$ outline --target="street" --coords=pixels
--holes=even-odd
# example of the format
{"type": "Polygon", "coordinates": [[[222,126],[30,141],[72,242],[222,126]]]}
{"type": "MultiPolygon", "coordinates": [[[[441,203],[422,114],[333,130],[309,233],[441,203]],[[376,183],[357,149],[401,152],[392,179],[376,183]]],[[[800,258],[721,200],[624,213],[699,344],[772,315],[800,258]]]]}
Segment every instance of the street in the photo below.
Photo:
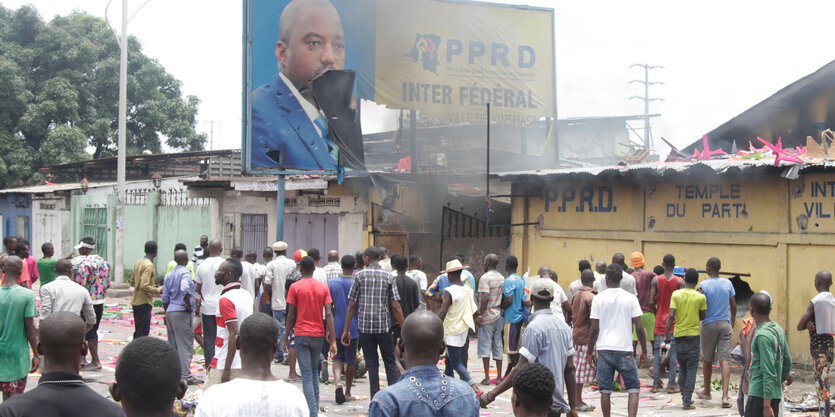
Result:
{"type": "MultiPolygon", "coordinates": [[[[114,379],[115,366],[119,353],[133,334],[133,320],[129,296],[107,298],[100,328],[100,341],[99,348],[103,366],[102,370],[82,372],[85,381],[92,389],[109,398],[108,387],[114,379]]],[[[735,397],[739,378],[738,369],[733,367],[731,381],[731,398],[735,407],[723,410],[720,406],[720,395],[714,390],[712,401],[704,401],[694,398],[697,410],[682,411],[680,394],[650,393],[651,380],[647,368],[639,369],[642,383],[639,416],[652,416],[668,413],[691,416],[737,416],[735,397]]],[[[320,386],[321,404],[328,411],[320,412],[319,416],[346,416],[351,417],[367,415],[369,403],[369,386],[366,376],[356,381],[353,393],[360,400],[339,405],[334,402],[334,385],[332,380],[320,386]]],[[[808,404],[815,404],[814,397],[815,388],[812,373],[797,370],[794,383],[783,393],[786,399],[806,399],[808,404]]],[[[482,409],[481,416],[502,416],[513,415],[510,402],[511,390],[508,390],[486,409],[482,409]]],[[[477,357],[477,340],[470,341],[468,369],[477,381],[483,378],[481,362],[477,357]]],[[[580,416],[600,416],[599,393],[587,386],[583,388],[583,400],[598,408],[590,413],[579,413],[580,416]]],[[[612,415],[626,416],[627,394],[615,392],[612,396],[612,415]]],[[[166,339],[166,330],[161,318],[156,315],[162,310],[155,307],[151,328],[151,337],[166,339]]],[[[195,354],[192,364],[192,372],[201,379],[205,379],[205,373],[200,365],[203,359],[202,355],[195,354]]],[[[288,375],[288,366],[273,364],[272,369],[275,377],[284,378],[288,375]]],[[[26,390],[36,387],[40,374],[30,374],[26,390]]],[[[785,412],[783,416],[813,416],[817,412],[785,412]]],[[[202,386],[189,386],[189,392],[199,397],[203,392],[202,386]]],[[[700,369],[696,385],[697,390],[702,387],[702,375],[700,369]]],[[[385,387],[385,374],[381,366],[381,386],[385,387]]],[[[719,378],[719,369],[714,369],[713,379],[719,378]]],[[[301,390],[302,386],[299,381],[292,384],[301,390]]],[[[491,378],[495,378],[495,369],[491,369],[491,378]]],[[[111,291],[119,296],[126,292],[111,291]]],[[[484,390],[489,387],[480,387],[484,390]]]]}

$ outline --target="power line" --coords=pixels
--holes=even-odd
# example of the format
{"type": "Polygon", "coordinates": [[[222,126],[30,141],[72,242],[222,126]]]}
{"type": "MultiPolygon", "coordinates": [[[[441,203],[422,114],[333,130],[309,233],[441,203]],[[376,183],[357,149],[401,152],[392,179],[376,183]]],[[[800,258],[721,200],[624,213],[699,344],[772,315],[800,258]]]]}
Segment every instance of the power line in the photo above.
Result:
{"type": "Polygon", "coordinates": [[[644,70],[644,80],[633,80],[628,83],[639,83],[644,85],[644,96],[633,96],[628,99],[638,99],[644,101],[644,120],[645,124],[644,128],[645,132],[644,143],[647,148],[652,152],[654,151],[654,144],[652,140],[650,121],[650,116],[649,105],[651,101],[663,101],[663,98],[651,98],[649,94],[649,87],[653,85],[663,85],[663,82],[649,82],[649,71],[653,69],[663,69],[663,66],[654,66],[644,63],[646,64],[634,64],[629,67],[642,67],[644,70]]]}

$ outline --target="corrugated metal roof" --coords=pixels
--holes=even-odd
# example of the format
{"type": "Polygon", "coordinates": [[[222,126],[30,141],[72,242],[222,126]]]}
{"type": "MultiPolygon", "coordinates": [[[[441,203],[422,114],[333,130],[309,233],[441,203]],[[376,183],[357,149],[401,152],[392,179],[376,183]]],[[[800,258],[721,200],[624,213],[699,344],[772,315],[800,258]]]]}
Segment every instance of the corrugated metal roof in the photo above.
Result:
{"type": "MultiPolygon", "coordinates": [[[[65,183],[61,184],[57,184],[51,185],[45,184],[0,190],[0,194],[24,193],[39,194],[64,191],[80,190],[81,188],[79,183],[65,183]]],[[[88,188],[117,185],[115,182],[109,182],[107,183],[90,183],[88,188]]]]}
{"type": "MultiPolygon", "coordinates": [[[[679,162],[658,162],[638,164],[627,166],[601,166],[539,170],[514,171],[494,173],[490,177],[506,180],[521,179],[525,177],[556,177],[578,175],[597,176],[605,173],[609,174],[618,173],[623,174],[643,172],[659,176],[671,173],[682,172],[701,167],[712,170],[719,174],[732,170],[744,170],[752,168],[775,167],[774,158],[760,160],[752,159],[736,160],[722,159],[703,161],[679,162]]],[[[800,171],[810,168],[835,168],[835,161],[799,164],[781,161],[776,167],[785,169],[783,176],[790,178],[795,177],[800,171]]]]}

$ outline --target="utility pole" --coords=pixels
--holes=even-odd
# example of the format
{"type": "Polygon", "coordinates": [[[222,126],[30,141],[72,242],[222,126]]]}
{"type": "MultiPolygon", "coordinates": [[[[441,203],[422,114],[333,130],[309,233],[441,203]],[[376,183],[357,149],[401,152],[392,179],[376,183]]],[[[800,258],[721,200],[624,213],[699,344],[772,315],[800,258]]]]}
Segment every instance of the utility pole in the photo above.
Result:
{"type": "Polygon", "coordinates": [[[124,272],[124,248],[125,214],[126,146],[126,101],[127,65],[128,35],[127,29],[128,23],[128,0],[122,0],[122,15],[120,47],[120,70],[118,116],[118,143],[117,166],[117,200],[115,214],[115,240],[114,244],[115,254],[115,276],[113,280],[117,282],[123,282],[124,272]]]}
{"type": "Polygon", "coordinates": [[[113,0],[110,0],[105,9],[105,20],[108,27],[113,32],[120,47],[119,97],[118,110],[117,167],[117,200],[115,210],[114,257],[114,276],[111,281],[122,282],[124,275],[124,242],[125,220],[125,191],[126,169],[126,120],[127,94],[126,90],[127,78],[128,22],[151,0],[146,1],[136,9],[132,15],[128,18],[128,0],[122,0],[121,27],[121,33],[117,34],[113,29],[108,20],[108,9],[113,0]]]}
{"type": "Polygon", "coordinates": [[[649,71],[653,69],[663,69],[663,66],[654,66],[644,63],[646,64],[633,64],[628,68],[641,67],[644,69],[644,80],[633,80],[629,83],[640,83],[644,85],[644,96],[633,96],[628,99],[638,99],[644,101],[644,138],[643,138],[645,147],[654,153],[654,144],[651,137],[650,114],[650,110],[649,106],[651,101],[663,101],[663,98],[650,98],[649,91],[649,87],[653,85],[664,85],[664,82],[649,82],[649,71]]]}

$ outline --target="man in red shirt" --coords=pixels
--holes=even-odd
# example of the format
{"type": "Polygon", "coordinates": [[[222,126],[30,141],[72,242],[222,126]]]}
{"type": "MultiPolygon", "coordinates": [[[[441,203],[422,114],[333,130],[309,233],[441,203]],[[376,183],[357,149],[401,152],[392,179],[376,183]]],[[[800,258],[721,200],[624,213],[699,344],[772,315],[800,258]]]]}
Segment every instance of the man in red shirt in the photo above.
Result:
{"type": "MultiPolygon", "coordinates": [[[[312,257],[306,256],[300,259],[299,268],[302,278],[290,286],[287,296],[287,330],[293,329],[295,341],[296,357],[301,370],[303,390],[308,406],[311,417],[317,417],[319,409],[319,380],[317,374],[317,366],[322,348],[323,340],[327,340],[332,353],[336,353],[333,316],[333,303],[328,285],[312,278],[315,267],[315,263],[312,257]],[[324,308],[326,317],[324,327],[321,319],[324,308]]],[[[288,334],[285,332],[284,343],[285,350],[289,345],[288,334]]]]}
{"type": "MultiPolygon", "coordinates": [[[[673,292],[684,287],[684,281],[679,277],[684,275],[684,267],[676,268],[674,255],[668,254],[663,257],[662,265],[665,270],[664,274],[653,278],[651,284],[651,294],[650,299],[653,304],[655,312],[654,343],[653,350],[653,383],[652,392],[657,393],[663,388],[661,380],[661,345],[664,341],[665,326],[670,312],[670,301],[673,292]]],[[[675,393],[681,391],[677,388],[676,379],[677,363],[676,358],[675,341],[672,341],[668,350],[669,364],[669,375],[667,387],[667,393],[675,393]]]]}

